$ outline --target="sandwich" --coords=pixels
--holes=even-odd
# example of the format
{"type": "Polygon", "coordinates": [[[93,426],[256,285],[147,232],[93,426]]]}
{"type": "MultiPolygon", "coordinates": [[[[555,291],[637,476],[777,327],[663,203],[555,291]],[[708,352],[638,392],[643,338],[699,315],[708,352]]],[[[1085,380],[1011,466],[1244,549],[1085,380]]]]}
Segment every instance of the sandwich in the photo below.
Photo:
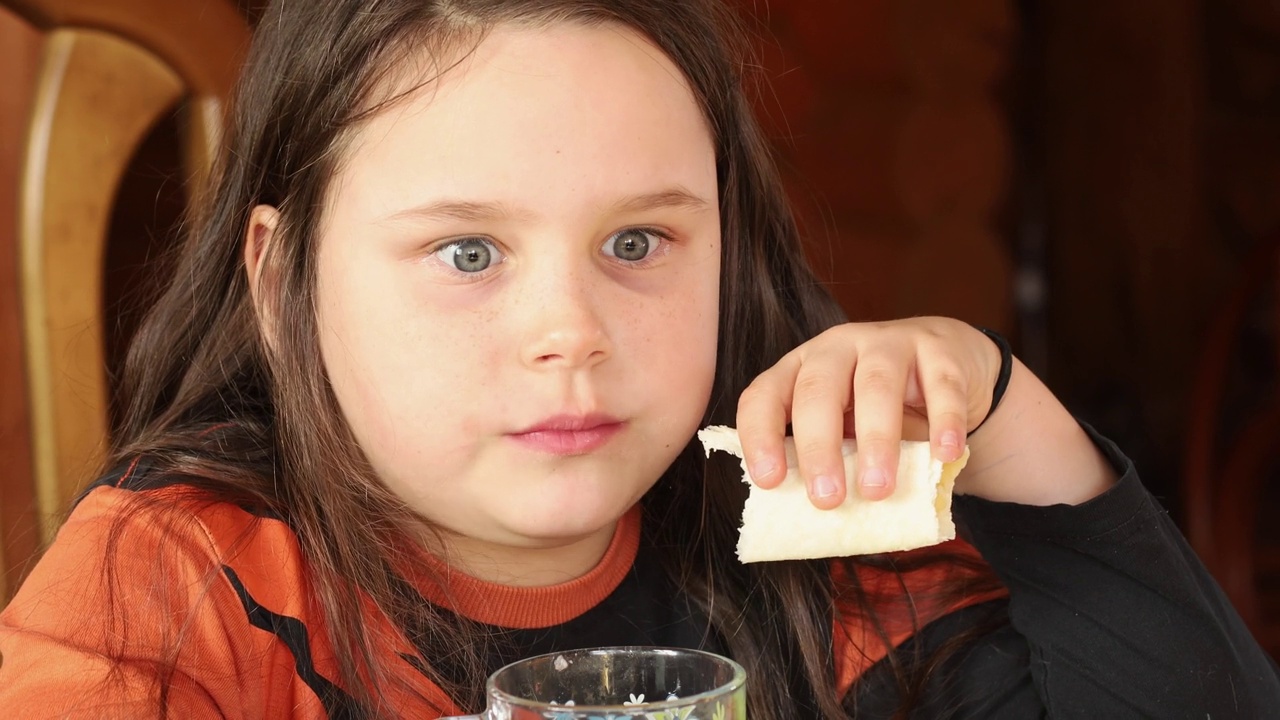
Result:
{"type": "MultiPolygon", "coordinates": [[[[874,501],[863,499],[851,485],[841,505],[829,510],[816,508],[811,502],[797,466],[794,440],[786,437],[787,476],[778,487],[766,490],[752,483],[743,460],[743,479],[750,487],[745,504],[737,550],[740,563],[850,556],[907,550],[939,543],[956,537],[951,508],[954,480],[966,463],[970,452],[967,446],[959,460],[945,463],[933,457],[928,441],[902,441],[895,489],[887,499],[874,501]]],[[[708,458],[712,451],[723,451],[744,458],[737,430],[723,426],[710,426],[697,432],[708,458]]],[[[856,477],[857,442],[848,438],[841,444],[846,478],[856,477]]]]}

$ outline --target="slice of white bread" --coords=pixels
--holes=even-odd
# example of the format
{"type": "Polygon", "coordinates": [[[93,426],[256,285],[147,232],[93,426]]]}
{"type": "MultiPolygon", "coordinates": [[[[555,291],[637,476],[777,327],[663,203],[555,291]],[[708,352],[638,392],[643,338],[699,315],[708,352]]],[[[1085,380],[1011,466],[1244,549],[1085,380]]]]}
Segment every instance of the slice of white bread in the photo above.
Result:
{"type": "MultiPolygon", "coordinates": [[[[954,480],[967,461],[969,454],[967,445],[960,459],[946,464],[932,457],[929,443],[921,441],[902,441],[895,491],[886,499],[874,501],[862,499],[850,481],[843,504],[830,510],[817,509],[809,499],[805,483],[798,470],[793,438],[785,439],[788,475],[778,487],[766,491],[752,483],[743,461],[743,480],[751,486],[745,504],[737,552],[740,562],[839,557],[906,550],[935,544],[956,537],[951,509],[954,480]]],[[[737,429],[712,425],[697,432],[708,456],[714,449],[744,457],[737,429]]],[[[846,478],[856,477],[857,441],[846,439],[842,447],[846,478]]]]}

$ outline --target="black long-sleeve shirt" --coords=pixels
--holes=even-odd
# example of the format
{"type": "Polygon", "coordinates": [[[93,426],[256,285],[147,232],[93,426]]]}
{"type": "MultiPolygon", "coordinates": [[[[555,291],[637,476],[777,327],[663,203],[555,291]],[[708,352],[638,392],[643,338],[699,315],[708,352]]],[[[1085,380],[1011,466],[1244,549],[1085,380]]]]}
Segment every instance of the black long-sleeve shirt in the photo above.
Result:
{"type": "MultiPolygon", "coordinates": [[[[1274,661],[1264,653],[1159,503],[1143,488],[1131,462],[1111,443],[1094,435],[1095,441],[1120,473],[1120,481],[1101,496],[1079,506],[1032,507],[957,496],[954,509],[963,531],[1009,588],[1009,599],[960,610],[929,625],[910,641],[926,653],[967,626],[990,614],[1007,613],[1009,623],[952,658],[929,692],[918,717],[979,718],[1181,718],[1200,720],[1231,718],[1280,718],[1280,682],[1274,661]]],[[[890,717],[898,699],[886,667],[877,667],[866,674],[854,694],[862,717],[890,717]]]]}

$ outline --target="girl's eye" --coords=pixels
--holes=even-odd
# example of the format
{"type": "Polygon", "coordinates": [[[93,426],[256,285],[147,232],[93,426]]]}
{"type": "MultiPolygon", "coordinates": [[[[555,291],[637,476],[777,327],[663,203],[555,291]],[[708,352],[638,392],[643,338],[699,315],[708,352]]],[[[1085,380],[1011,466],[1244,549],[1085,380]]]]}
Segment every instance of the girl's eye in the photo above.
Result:
{"type": "Polygon", "coordinates": [[[501,262],[501,256],[495,245],[491,242],[482,238],[467,238],[447,244],[435,253],[437,258],[461,272],[470,274],[483,272],[494,264],[501,262]]]}
{"type": "Polygon", "coordinates": [[[636,262],[644,260],[657,250],[661,242],[661,238],[656,232],[635,228],[620,231],[606,240],[602,249],[606,255],[628,262],[636,262]]]}

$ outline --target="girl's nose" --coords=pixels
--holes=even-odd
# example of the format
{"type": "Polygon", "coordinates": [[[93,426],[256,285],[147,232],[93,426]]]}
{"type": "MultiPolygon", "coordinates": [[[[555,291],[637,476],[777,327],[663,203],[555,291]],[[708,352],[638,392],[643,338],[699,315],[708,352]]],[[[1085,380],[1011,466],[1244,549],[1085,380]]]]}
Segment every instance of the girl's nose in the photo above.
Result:
{"type": "Polygon", "coordinates": [[[605,298],[594,292],[590,280],[563,276],[529,291],[516,301],[525,306],[520,314],[526,322],[524,340],[521,350],[521,360],[530,368],[561,369],[588,367],[604,360],[612,353],[611,341],[603,317],[607,310],[605,298]]]}

